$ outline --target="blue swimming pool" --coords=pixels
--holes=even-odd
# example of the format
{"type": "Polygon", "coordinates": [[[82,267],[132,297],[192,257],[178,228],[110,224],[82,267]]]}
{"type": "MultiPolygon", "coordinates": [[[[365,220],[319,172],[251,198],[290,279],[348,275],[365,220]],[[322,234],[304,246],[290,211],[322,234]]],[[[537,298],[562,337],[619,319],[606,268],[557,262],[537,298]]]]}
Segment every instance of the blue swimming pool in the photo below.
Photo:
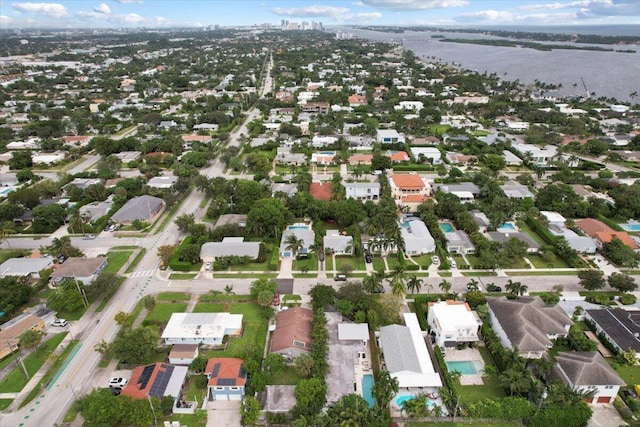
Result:
{"type": "Polygon", "coordinates": [[[473,375],[479,373],[473,361],[450,361],[450,362],[446,362],[449,372],[457,371],[464,375],[473,375]]]}
{"type": "Polygon", "coordinates": [[[301,229],[308,229],[309,227],[305,225],[291,225],[287,227],[288,230],[301,229]]]}
{"type": "Polygon", "coordinates": [[[335,155],[335,152],[333,151],[319,151],[318,154],[323,155],[335,155]]]}
{"type": "Polygon", "coordinates": [[[515,225],[512,223],[510,222],[508,222],[503,224],[498,228],[500,229],[515,230],[517,229],[515,225]]]}
{"type": "MultiPolygon", "coordinates": [[[[412,394],[404,394],[402,395],[398,395],[395,400],[395,403],[398,408],[402,408],[402,403],[412,399],[416,396],[412,394]]],[[[427,401],[426,405],[430,408],[434,407],[435,406],[436,402],[430,399],[427,399],[427,401]]]]}
{"type": "Polygon", "coordinates": [[[622,228],[627,231],[638,232],[640,232],[640,223],[628,223],[624,224],[620,224],[621,228],[622,228]]]}
{"type": "Polygon", "coordinates": [[[445,233],[451,233],[455,231],[452,225],[448,223],[439,223],[441,230],[445,233]]]}
{"type": "Polygon", "coordinates": [[[367,374],[363,376],[362,381],[363,398],[366,400],[371,409],[375,404],[375,400],[372,394],[372,389],[374,382],[373,375],[367,374]]]}

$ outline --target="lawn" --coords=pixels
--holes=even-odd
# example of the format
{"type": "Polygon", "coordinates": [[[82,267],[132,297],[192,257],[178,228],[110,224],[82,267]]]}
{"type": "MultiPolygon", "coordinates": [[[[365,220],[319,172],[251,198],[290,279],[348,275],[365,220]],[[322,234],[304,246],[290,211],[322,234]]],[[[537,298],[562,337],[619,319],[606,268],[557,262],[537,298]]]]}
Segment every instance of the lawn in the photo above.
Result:
{"type": "Polygon", "coordinates": [[[561,258],[557,257],[551,262],[545,262],[540,255],[527,255],[526,258],[528,258],[536,268],[569,268],[568,264],[561,258]]]}
{"type": "Polygon", "coordinates": [[[0,399],[0,411],[5,410],[13,401],[13,399],[0,399]]]}
{"type": "Polygon", "coordinates": [[[387,258],[387,262],[390,270],[392,270],[397,266],[403,265],[402,264],[399,258],[394,254],[388,257],[387,258]]]}
{"type": "Polygon", "coordinates": [[[352,271],[357,270],[366,270],[365,262],[363,257],[336,257],[336,270],[340,272],[344,264],[350,265],[353,267],[352,271]]]}
{"type": "MultiPolygon", "coordinates": [[[[33,376],[45,362],[49,356],[66,336],[67,332],[63,332],[54,336],[41,345],[37,353],[32,352],[22,360],[30,376],[33,376]]],[[[20,392],[27,382],[21,367],[19,365],[4,378],[0,382],[0,393],[9,392],[20,392]]]]}
{"type": "Polygon", "coordinates": [[[531,237],[541,246],[547,246],[546,242],[534,231],[523,221],[519,221],[517,225],[521,232],[523,232],[527,234],[531,237]]]}
{"type": "Polygon", "coordinates": [[[293,368],[288,367],[276,376],[278,377],[272,379],[269,384],[276,385],[297,385],[298,381],[303,378],[299,376],[293,368]]]}
{"type": "Polygon", "coordinates": [[[270,262],[274,249],[274,244],[265,244],[265,261],[261,262],[255,262],[244,264],[234,265],[230,266],[230,271],[271,271],[270,262]]]}
{"type": "Polygon", "coordinates": [[[162,292],[164,293],[159,293],[156,297],[157,301],[186,301],[190,300],[190,295],[186,293],[182,292],[162,292]]]}
{"type": "MultiPolygon", "coordinates": [[[[257,303],[229,303],[229,312],[233,314],[244,314],[243,318],[244,328],[242,337],[230,339],[226,350],[222,351],[217,350],[213,350],[204,355],[206,358],[217,357],[237,357],[239,350],[244,343],[250,343],[258,345],[262,350],[267,334],[267,320],[264,316],[264,310],[257,303]]],[[[198,303],[194,308],[193,313],[199,313],[222,312],[224,309],[224,303],[198,303]]]]}
{"type": "Polygon", "coordinates": [[[130,257],[133,253],[133,251],[111,251],[107,253],[108,264],[103,271],[113,273],[118,273],[122,266],[128,261],[130,257]]]}
{"type": "Polygon", "coordinates": [[[632,386],[636,384],[640,384],[640,368],[637,366],[633,366],[621,365],[617,363],[611,358],[604,358],[614,369],[627,385],[632,386]]]}
{"type": "Polygon", "coordinates": [[[312,254],[308,256],[309,257],[296,259],[293,263],[293,270],[298,271],[304,271],[305,269],[308,271],[314,271],[318,270],[318,262],[317,258],[315,254],[312,254]]]}
{"type": "Polygon", "coordinates": [[[188,280],[193,279],[199,274],[195,273],[171,273],[169,279],[172,280],[188,280]]]}
{"type": "MultiPolygon", "coordinates": [[[[411,259],[417,263],[424,269],[428,269],[429,267],[432,263],[431,259],[432,255],[423,255],[419,256],[411,256],[411,259]]],[[[407,261],[407,265],[411,263],[411,261],[407,261]]]]}
{"type": "MultiPolygon", "coordinates": [[[[483,379],[485,385],[473,385],[461,386],[457,380],[455,386],[462,402],[469,403],[489,398],[501,398],[506,396],[503,388],[501,388],[498,381],[494,376],[487,379],[483,379]]],[[[485,347],[478,347],[480,353],[483,358],[485,365],[493,365],[492,359],[485,347]]]]}
{"type": "Polygon", "coordinates": [[[372,261],[374,270],[379,271],[385,271],[386,267],[383,258],[382,258],[378,256],[374,256],[372,261]]]}
{"type": "Polygon", "coordinates": [[[126,270],[125,273],[132,273],[135,268],[146,253],[146,248],[141,248],[140,250],[134,259],[129,265],[126,270]]]}
{"type": "Polygon", "coordinates": [[[170,303],[158,302],[153,311],[147,314],[145,318],[146,321],[154,321],[167,322],[173,313],[177,313],[184,312],[187,306],[187,303],[170,303]]]}

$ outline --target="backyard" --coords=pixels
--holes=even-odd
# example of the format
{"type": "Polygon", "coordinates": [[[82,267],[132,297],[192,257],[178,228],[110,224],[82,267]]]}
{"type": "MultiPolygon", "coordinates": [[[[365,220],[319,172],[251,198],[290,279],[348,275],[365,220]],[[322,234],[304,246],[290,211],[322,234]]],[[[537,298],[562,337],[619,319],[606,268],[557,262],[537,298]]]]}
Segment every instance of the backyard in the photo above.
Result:
{"type": "MultiPolygon", "coordinates": [[[[460,396],[461,401],[465,403],[469,403],[489,398],[501,398],[506,396],[503,388],[499,384],[499,382],[495,375],[483,377],[484,385],[468,385],[462,386],[456,379],[455,384],[456,390],[460,396]]],[[[492,366],[495,368],[491,357],[485,347],[480,346],[478,349],[483,359],[485,366],[492,366]]]]}

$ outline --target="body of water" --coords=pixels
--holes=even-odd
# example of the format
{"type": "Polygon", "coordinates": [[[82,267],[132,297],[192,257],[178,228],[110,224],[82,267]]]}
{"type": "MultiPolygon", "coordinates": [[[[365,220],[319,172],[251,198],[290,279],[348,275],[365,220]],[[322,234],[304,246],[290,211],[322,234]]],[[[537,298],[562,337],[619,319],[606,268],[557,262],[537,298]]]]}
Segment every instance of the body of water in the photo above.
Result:
{"type": "Polygon", "coordinates": [[[372,393],[372,389],[374,384],[374,380],[373,375],[367,374],[363,376],[362,381],[363,398],[366,400],[371,409],[375,404],[375,400],[372,393]]]}
{"type": "Polygon", "coordinates": [[[551,51],[541,51],[528,48],[488,46],[459,43],[443,42],[431,37],[438,34],[448,38],[476,39],[481,38],[497,38],[475,33],[422,32],[389,33],[367,30],[353,29],[349,31],[356,36],[372,40],[402,43],[405,47],[414,51],[420,58],[452,64],[482,73],[496,73],[499,78],[512,81],[518,80],[522,83],[532,84],[537,80],[544,83],[562,85],[557,94],[563,96],[582,96],[586,93],[581,80],[583,78],[589,92],[594,92],[596,98],[601,97],[614,98],[623,102],[629,102],[631,92],[640,92],[640,45],[601,45],[604,49],[635,50],[635,53],[628,53],[559,49],[551,51]]]}

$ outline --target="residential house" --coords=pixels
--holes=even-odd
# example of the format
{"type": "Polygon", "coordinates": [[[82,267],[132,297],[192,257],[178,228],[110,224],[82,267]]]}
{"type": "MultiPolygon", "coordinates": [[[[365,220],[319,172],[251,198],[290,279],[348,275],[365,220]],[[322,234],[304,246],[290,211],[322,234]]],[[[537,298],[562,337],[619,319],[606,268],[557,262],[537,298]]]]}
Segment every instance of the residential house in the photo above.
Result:
{"type": "Polygon", "coordinates": [[[161,399],[166,396],[171,396],[174,400],[173,413],[181,412],[190,413],[195,413],[195,402],[185,402],[181,400],[182,394],[182,387],[188,372],[188,366],[176,366],[164,363],[156,363],[152,364],[135,367],[127,384],[122,390],[121,395],[129,397],[133,399],[145,399],[154,398],[161,399]],[[183,411],[175,411],[179,407],[191,410],[183,411]],[[177,406],[179,401],[181,406],[177,406]]]}
{"type": "Polygon", "coordinates": [[[208,382],[207,401],[241,401],[244,395],[247,375],[244,369],[242,359],[236,358],[212,358],[208,360],[205,372],[209,380],[208,382]]]}
{"type": "Polygon", "coordinates": [[[444,233],[447,244],[447,251],[451,254],[460,254],[469,255],[475,253],[475,247],[471,240],[469,236],[465,231],[461,230],[456,230],[456,231],[444,233]]]}
{"type": "Polygon", "coordinates": [[[159,189],[172,189],[175,184],[178,180],[178,176],[157,176],[151,178],[147,183],[148,187],[159,189]]]}
{"type": "Polygon", "coordinates": [[[335,152],[331,151],[324,151],[317,153],[312,153],[311,160],[312,164],[328,166],[327,165],[335,165],[335,152]]]}
{"type": "Polygon", "coordinates": [[[557,212],[541,211],[540,214],[546,217],[548,222],[548,230],[554,235],[565,239],[570,247],[580,253],[592,254],[596,252],[598,246],[595,240],[589,236],[582,236],[571,230],[565,226],[566,221],[564,217],[557,212]]]}
{"type": "Polygon", "coordinates": [[[53,268],[53,258],[49,257],[34,258],[28,257],[23,258],[10,258],[1,264],[0,265],[0,278],[9,277],[13,277],[24,278],[28,280],[39,279],[39,272],[45,269],[53,268]]]}
{"type": "Polygon", "coordinates": [[[327,136],[315,135],[312,139],[312,146],[316,148],[324,147],[327,146],[335,144],[338,140],[338,138],[334,136],[327,136]]]}
{"type": "Polygon", "coordinates": [[[535,297],[521,297],[511,300],[504,297],[496,298],[491,297],[487,298],[487,302],[491,327],[498,337],[504,347],[512,350],[516,348],[525,359],[538,359],[544,356],[548,349],[552,347],[556,339],[566,337],[573,322],[559,306],[547,306],[539,297],[535,297]]]}
{"type": "Polygon", "coordinates": [[[357,107],[367,105],[367,99],[365,95],[361,95],[355,94],[354,95],[350,95],[348,98],[348,103],[350,107],[357,107]]]}
{"type": "Polygon", "coordinates": [[[602,248],[604,244],[609,242],[615,238],[619,239],[623,243],[632,249],[637,250],[638,246],[628,233],[623,231],[616,231],[603,222],[592,218],[586,218],[586,219],[575,220],[576,227],[586,234],[594,239],[599,248],[602,248]]]}
{"type": "Polygon", "coordinates": [[[162,333],[161,338],[166,345],[181,344],[202,344],[214,346],[221,345],[225,336],[240,336],[242,332],[243,314],[231,314],[227,312],[221,312],[219,313],[173,313],[162,333]]]}
{"type": "Polygon", "coordinates": [[[442,154],[438,148],[434,147],[411,147],[410,150],[413,156],[417,162],[424,162],[436,165],[441,163],[442,159],[442,154]]]}
{"type": "Polygon", "coordinates": [[[416,255],[416,256],[435,252],[436,247],[435,242],[426,225],[423,221],[415,217],[407,217],[399,224],[402,240],[404,243],[404,250],[407,255],[416,255]]]}
{"type": "Polygon", "coordinates": [[[289,197],[293,196],[298,193],[298,188],[296,184],[290,183],[273,183],[271,186],[272,196],[276,197],[275,196],[280,193],[285,195],[289,197]]]}
{"type": "Polygon", "coordinates": [[[338,230],[327,230],[326,235],[323,240],[323,245],[325,250],[331,250],[333,254],[338,255],[353,255],[353,237],[339,232],[338,230]]]}
{"type": "Polygon", "coordinates": [[[503,150],[503,157],[507,166],[519,166],[523,164],[523,160],[510,151],[506,150],[503,150]]]}
{"type": "Polygon", "coordinates": [[[309,193],[314,199],[318,200],[327,201],[331,200],[332,192],[332,182],[326,181],[328,182],[310,182],[309,193]]]}
{"type": "Polygon", "coordinates": [[[330,104],[327,102],[305,102],[307,103],[300,104],[300,108],[301,112],[307,113],[318,114],[327,114],[330,109],[330,104]]]}
{"type": "Polygon", "coordinates": [[[221,242],[207,242],[202,245],[200,251],[200,257],[203,262],[213,261],[217,258],[227,257],[228,256],[247,257],[251,259],[258,259],[260,252],[260,242],[245,242],[243,237],[224,237],[221,242]]]}
{"type": "Polygon", "coordinates": [[[188,135],[182,135],[183,145],[183,149],[191,149],[193,142],[198,142],[204,144],[208,144],[212,142],[212,139],[210,135],[186,134],[188,135]]]}
{"type": "Polygon", "coordinates": [[[169,363],[173,365],[190,365],[193,361],[199,354],[199,346],[196,344],[174,344],[168,356],[169,363]]]}
{"type": "Polygon", "coordinates": [[[478,224],[480,233],[481,232],[485,232],[490,225],[490,221],[484,212],[482,212],[478,210],[472,210],[471,213],[476,224],[478,224]]]}
{"type": "Polygon", "coordinates": [[[276,318],[275,329],[272,334],[271,339],[271,352],[280,354],[286,358],[289,363],[302,354],[307,354],[311,351],[312,333],[312,325],[313,311],[309,309],[300,307],[292,307],[286,310],[278,311],[276,318]]]}
{"type": "Polygon", "coordinates": [[[417,206],[428,199],[428,197],[431,193],[431,188],[426,179],[415,173],[405,174],[400,174],[390,173],[389,183],[391,192],[391,197],[395,200],[398,205],[408,206],[413,210],[417,209],[417,206]]]}
{"type": "Polygon", "coordinates": [[[46,325],[50,324],[55,318],[55,312],[42,305],[37,305],[28,309],[19,315],[11,319],[0,325],[0,360],[4,358],[18,349],[19,337],[28,330],[38,331],[42,331],[46,325]]]}
{"type": "Polygon", "coordinates": [[[473,203],[476,197],[480,195],[480,188],[472,182],[464,182],[456,184],[433,184],[433,190],[435,191],[439,190],[447,194],[453,194],[459,199],[461,203],[473,203]]]}
{"type": "Polygon", "coordinates": [[[572,390],[579,393],[593,393],[589,398],[588,403],[595,404],[612,404],[617,396],[621,386],[625,386],[626,384],[612,367],[608,364],[600,353],[596,351],[584,352],[575,352],[559,352],[555,358],[556,362],[552,368],[551,377],[559,380],[569,385],[572,390]]]}
{"type": "Polygon", "coordinates": [[[108,263],[107,257],[83,258],[70,257],[51,274],[51,279],[56,286],[66,279],[71,279],[79,281],[86,285],[91,285],[96,278],[104,269],[108,263]]]}
{"type": "Polygon", "coordinates": [[[390,158],[391,162],[394,163],[408,162],[410,159],[409,155],[404,151],[400,151],[388,150],[385,155],[390,158]]]}
{"type": "Polygon", "coordinates": [[[306,255],[310,253],[310,248],[314,243],[315,236],[311,224],[301,223],[295,223],[297,224],[290,225],[283,231],[280,244],[280,256],[283,258],[290,258],[294,256],[294,254],[291,248],[287,248],[288,244],[286,243],[288,236],[293,235],[302,242],[302,246],[297,250],[297,255],[306,255]]]}
{"type": "Polygon", "coordinates": [[[125,151],[118,153],[114,153],[113,155],[124,163],[129,163],[129,162],[137,160],[142,154],[142,152],[138,151],[125,151]]]}
{"type": "Polygon", "coordinates": [[[528,198],[533,199],[534,197],[533,193],[529,190],[527,186],[521,184],[516,181],[509,180],[504,184],[500,185],[500,187],[507,197],[511,199],[516,199],[520,200],[528,198]]]}
{"type": "Polygon", "coordinates": [[[586,310],[585,315],[585,320],[593,324],[597,333],[604,335],[605,339],[609,342],[619,351],[627,351],[630,349],[636,352],[636,357],[640,360],[640,311],[625,310],[620,308],[607,308],[605,309],[586,310]]]}
{"type": "Polygon", "coordinates": [[[79,213],[82,218],[89,223],[92,224],[109,213],[113,206],[112,195],[104,201],[98,202],[94,202],[84,205],[79,208],[79,213]]]}
{"type": "Polygon", "coordinates": [[[482,321],[474,310],[473,312],[467,302],[448,300],[447,301],[428,302],[428,309],[427,320],[433,340],[434,344],[441,348],[454,347],[460,344],[465,344],[479,341],[478,329],[482,326],[482,321]]]}
{"type": "Polygon", "coordinates": [[[348,163],[352,166],[359,165],[371,165],[372,160],[373,156],[372,154],[353,154],[355,155],[351,155],[348,159],[348,163]]]}
{"type": "Polygon", "coordinates": [[[446,158],[450,164],[464,166],[466,166],[473,162],[477,161],[477,156],[473,155],[467,155],[459,153],[453,152],[446,152],[446,158]]]}
{"type": "Polygon", "coordinates": [[[137,220],[152,223],[160,215],[165,206],[164,200],[160,198],[147,195],[131,198],[111,217],[111,221],[114,222],[127,225],[137,220]]]}
{"type": "Polygon", "coordinates": [[[397,132],[395,129],[378,129],[376,135],[376,141],[383,144],[388,143],[405,143],[405,137],[397,132]]]}
{"type": "Polygon", "coordinates": [[[404,321],[406,326],[396,324],[380,327],[379,338],[379,344],[383,360],[383,368],[389,371],[390,375],[398,380],[398,394],[415,393],[424,393],[428,389],[433,388],[437,389],[443,385],[438,373],[435,369],[429,354],[426,343],[415,313],[403,313],[404,321]]]}
{"type": "Polygon", "coordinates": [[[488,237],[492,240],[502,244],[506,243],[509,239],[516,239],[521,241],[527,244],[527,253],[532,254],[538,253],[540,249],[540,246],[531,236],[524,232],[512,230],[507,231],[509,232],[497,231],[487,232],[488,237]]]}
{"type": "Polygon", "coordinates": [[[305,153],[292,153],[292,146],[279,146],[276,150],[276,155],[275,160],[277,164],[292,165],[298,166],[306,164],[307,160],[305,153]]]}
{"type": "Polygon", "coordinates": [[[345,197],[354,199],[362,201],[373,200],[378,200],[380,196],[380,183],[376,182],[348,182],[343,184],[345,191],[345,197]]]}
{"type": "Polygon", "coordinates": [[[83,190],[92,185],[102,184],[104,182],[98,178],[76,178],[70,182],[62,187],[63,193],[68,195],[69,188],[74,187],[83,190]]]}

